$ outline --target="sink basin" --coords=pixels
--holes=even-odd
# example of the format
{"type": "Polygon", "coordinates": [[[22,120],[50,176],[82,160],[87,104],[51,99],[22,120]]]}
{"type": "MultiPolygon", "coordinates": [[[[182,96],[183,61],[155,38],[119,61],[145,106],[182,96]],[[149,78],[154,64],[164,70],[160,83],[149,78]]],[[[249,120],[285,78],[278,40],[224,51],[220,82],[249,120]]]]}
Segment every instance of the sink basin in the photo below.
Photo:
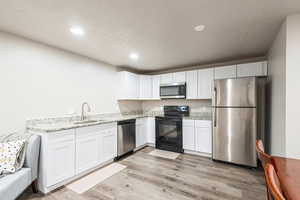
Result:
{"type": "Polygon", "coordinates": [[[82,121],[76,121],[72,123],[74,124],[83,124],[94,123],[103,121],[105,120],[86,120],[82,121]]]}

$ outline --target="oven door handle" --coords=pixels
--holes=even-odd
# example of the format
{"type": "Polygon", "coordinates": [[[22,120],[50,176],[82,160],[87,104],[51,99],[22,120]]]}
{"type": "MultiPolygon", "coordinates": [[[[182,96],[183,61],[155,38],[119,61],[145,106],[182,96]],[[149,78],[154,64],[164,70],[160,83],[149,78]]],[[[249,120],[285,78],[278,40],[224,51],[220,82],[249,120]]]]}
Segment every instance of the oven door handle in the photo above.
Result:
{"type": "Polygon", "coordinates": [[[182,118],[168,118],[156,117],[156,120],[159,121],[163,121],[178,122],[182,122],[182,118]]]}

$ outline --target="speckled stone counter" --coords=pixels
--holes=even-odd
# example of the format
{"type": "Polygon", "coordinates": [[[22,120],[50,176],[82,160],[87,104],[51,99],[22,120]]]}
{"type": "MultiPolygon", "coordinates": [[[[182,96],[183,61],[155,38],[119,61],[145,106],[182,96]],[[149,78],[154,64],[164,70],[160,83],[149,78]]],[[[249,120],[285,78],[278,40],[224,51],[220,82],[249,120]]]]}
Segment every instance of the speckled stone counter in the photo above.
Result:
{"type": "MultiPolygon", "coordinates": [[[[76,122],[80,121],[80,116],[66,117],[39,119],[28,120],[26,123],[27,130],[37,132],[55,132],[64,130],[77,128],[97,125],[116,122],[125,120],[142,118],[145,117],[150,117],[163,116],[163,114],[159,112],[153,112],[149,113],[137,113],[119,114],[121,113],[115,114],[109,114],[89,115],[87,121],[93,120],[92,122],[81,124],[77,124],[76,122]]],[[[211,113],[191,113],[189,117],[185,117],[182,119],[199,120],[211,120],[211,113]]]]}

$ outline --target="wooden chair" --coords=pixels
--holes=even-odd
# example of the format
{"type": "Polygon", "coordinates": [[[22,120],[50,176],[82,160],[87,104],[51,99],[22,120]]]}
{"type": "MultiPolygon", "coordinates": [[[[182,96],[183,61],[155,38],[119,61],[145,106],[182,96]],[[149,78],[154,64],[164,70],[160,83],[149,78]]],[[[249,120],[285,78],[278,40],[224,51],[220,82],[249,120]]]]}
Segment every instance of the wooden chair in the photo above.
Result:
{"type": "Polygon", "coordinates": [[[266,164],[272,164],[272,161],[271,156],[265,153],[264,148],[262,141],[263,140],[257,140],[256,143],[256,151],[263,167],[265,168],[266,164]]]}
{"type": "MultiPolygon", "coordinates": [[[[272,161],[271,156],[265,153],[263,144],[262,140],[257,140],[256,143],[256,151],[258,155],[258,157],[265,171],[265,166],[268,164],[272,164],[272,161]]],[[[267,195],[267,199],[269,200],[272,200],[270,191],[269,190],[266,184],[267,195]]],[[[266,180],[266,174],[265,176],[265,182],[266,180]]],[[[267,185],[267,182],[266,183],[267,185]]]]}
{"type": "Polygon", "coordinates": [[[286,200],[286,199],[283,194],[281,188],[279,180],[275,170],[272,164],[266,164],[265,170],[266,176],[267,185],[270,192],[272,196],[275,200],[286,200]]]}

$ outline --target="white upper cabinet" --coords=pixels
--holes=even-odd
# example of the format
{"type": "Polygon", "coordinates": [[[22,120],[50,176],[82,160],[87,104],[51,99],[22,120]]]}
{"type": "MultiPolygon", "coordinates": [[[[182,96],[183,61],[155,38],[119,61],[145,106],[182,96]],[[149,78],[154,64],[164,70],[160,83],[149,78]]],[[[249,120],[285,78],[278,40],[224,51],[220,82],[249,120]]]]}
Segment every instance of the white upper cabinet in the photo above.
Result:
{"type": "Polygon", "coordinates": [[[160,83],[163,84],[177,83],[182,82],[186,82],[186,72],[177,72],[175,73],[162,74],[161,76],[160,83]]]}
{"type": "Polygon", "coordinates": [[[169,74],[164,74],[160,75],[160,84],[168,84],[173,82],[173,74],[171,73],[167,73],[169,74]]]}
{"type": "Polygon", "coordinates": [[[236,78],[237,71],[236,70],[236,65],[231,65],[233,66],[229,66],[219,67],[215,68],[214,73],[214,79],[221,79],[232,78],[236,78]]]}
{"type": "Polygon", "coordinates": [[[160,99],[160,75],[153,75],[152,78],[152,99],[160,99]]]}
{"type": "Polygon", "coordinates": [[[212,91],[214,76],[214,69],[212,68],[208,69],[206,69],[200,70],[198,72],[198,99],[211,99],[212,97],[212,91]]]}
{"type": "Polygon", "coordinates": [[[148,75],[139,75],[139,81],[140,85],[139,90],[139,98],[142,99],[151,99],[152,97],[152,86],[153,88],[152,81],[152,76],[148,75]]]}
{"type": "Polygon", "coordinates": [[[267,76],[267,63],[266,61],[264,62],[257,62],[253,63],[241,64],[237,65],[237,76],[240,77],[258,76],[267,76]]]}
{"type": "Polygon", "coordinates": [[[198,71],[196,70],[192,71],[187,71],[186,74],[186,82],[187,86],[186,91],[186,98],[189,99],[197,99],[198,97],[198,71]]]}
{"type": "Polygon", "coordinates": [[[118,99],[138,99],[139,97],[139,76],[136,74],[130,72],[124,71],[120,72],[118,72],[119,87],[118,88],[118,99]]]}
{"type": "Polygon", "coordinates": [[[173,82],[176,83],[182,82],[186,82],[186,72],[175,72],[177,73],[173,73],[173,82]]]}
{"type": "Polygon", "coordinates": [[[187,89],[186,98],[189,99],[211,99],[212,97],[213,79],[222,79],[242,77],[259,76],[267,76],[267,61],[262,61],[264,62],[259,62],[235,65],[226,66],[199,70],[189,71],[170,73],[158,75],[140,75],[125,71],[118,72],[119,87],[118,88],[118,99],[121,100],[143,100],[160,99],[160,84],[168,84],[175,83],[186,82],[187,89]]]}

